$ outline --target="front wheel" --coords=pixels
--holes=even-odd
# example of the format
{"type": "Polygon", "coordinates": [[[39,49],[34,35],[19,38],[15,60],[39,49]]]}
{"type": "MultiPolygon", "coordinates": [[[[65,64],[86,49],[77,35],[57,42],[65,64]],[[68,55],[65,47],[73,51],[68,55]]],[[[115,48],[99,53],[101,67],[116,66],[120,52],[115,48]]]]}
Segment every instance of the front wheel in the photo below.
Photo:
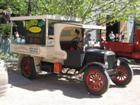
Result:
{"type": "Polygon", "coordinates": [[[20,64],[21,67],[21,71],[22,75],[26,77],[27,78],[32,79],[36,78],[36,72],[34,63],[34,59],[32,57],[28,56],[24,57],[23,57],[20,64]]]}
{"type": "Polygon", "coordinates": [[[101,95],[107,91],[109,87],[109,77],[106,71],[104,69],[103,71],[101,67],[91,66],[93,67],[90,67],[85,70],[84,77],[84,81],[85,85],[87,88],[87,89],[91,94],[96,95],[101,95]]]}
{"type": "Polygon", "coordinates": [[[130,83],[133,77],[133,72],[129,65],[126,63],[121,63],[120,66],[119,66],[115,69],[115,73],[111,78],[112,81],[118,86],[125,86],[130,83]]]}

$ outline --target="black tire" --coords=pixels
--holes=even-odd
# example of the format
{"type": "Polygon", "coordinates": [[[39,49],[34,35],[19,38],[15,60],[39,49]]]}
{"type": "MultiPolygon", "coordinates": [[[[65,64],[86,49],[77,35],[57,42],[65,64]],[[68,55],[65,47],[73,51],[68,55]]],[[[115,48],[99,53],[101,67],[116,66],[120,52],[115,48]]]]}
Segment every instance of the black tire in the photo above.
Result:
{"type": "Polygon", "coordinates": [[[22,75],[27,78],[30,79],[35,79],[36,77],[36,73],[37,75],[35,68],[34,61],[32,57],[28,56],[27,57],[23,57],[20,64],[21,70],[22,75]]]}
{"type": "Polygon", "coordinates": [[[99,95],[99,96],[103,94],[108,90],[109,86],[109,77],[106,71],[104,70],[100,67],[95,66],[91,66],[89,67],[85,70],[84,77],[84,82],[87,89],[91,94],[95,95],[99,95]]]}
{"type": "Polygon", "coordinates": [[[124,86],[128,85],[131,81],[133,77],[133,71],[130,67],[128,63],[124,63],[124,62],[119,65],[121,66],[118,66],[115,70],[115,74],[112,76],[111,77],[112,82],[116,84],[118,86],[124,86]]]}

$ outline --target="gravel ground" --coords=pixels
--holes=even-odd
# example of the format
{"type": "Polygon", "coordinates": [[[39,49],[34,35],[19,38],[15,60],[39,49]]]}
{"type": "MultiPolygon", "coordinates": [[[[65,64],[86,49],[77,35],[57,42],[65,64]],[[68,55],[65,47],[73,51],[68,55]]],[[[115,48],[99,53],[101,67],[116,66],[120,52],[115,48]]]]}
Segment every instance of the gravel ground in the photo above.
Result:
{"type": "Polygon", "coordinates": [[[9,70],[9,81],[11,85],[6,95],[1,97],[0,98],[0,105],[140,105],[140,81],[139,83],[140,77],[140,70],[138,70],[138,66],[134,71],[134,77],[132,81],[128,86],[123,88],[117,87],[116,87],[112,82],[110,87],[106,93],[99,97],[88,94],[82,82],[66,80],[62,78],[57,78],[56,76],[52,75],[43,75],[39,76],[36,80],[29,80],[20,75],[19,72],[9,70]]]}

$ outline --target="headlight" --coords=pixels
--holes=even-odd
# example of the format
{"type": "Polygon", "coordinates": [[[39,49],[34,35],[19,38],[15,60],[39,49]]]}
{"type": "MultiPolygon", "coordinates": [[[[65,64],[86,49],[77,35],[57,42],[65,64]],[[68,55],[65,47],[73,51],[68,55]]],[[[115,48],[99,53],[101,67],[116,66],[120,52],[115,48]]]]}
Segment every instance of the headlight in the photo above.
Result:
{"type": "Polygon", "coordinates": [[[105,61],[105,67],[106,69],[110,66],[108,66],[108,63],[109,62],[105,61]]]}
{"type": "Polygon", "coordinates": [[[109,66],[107,59],[107,56],[104,56],[105,68],[107,69],[109,66]]]}
{"type": "Polygon", "coordinates": [[[117,62],[117,66],[120,66],[120,60],[118,58],[117,62]]]}

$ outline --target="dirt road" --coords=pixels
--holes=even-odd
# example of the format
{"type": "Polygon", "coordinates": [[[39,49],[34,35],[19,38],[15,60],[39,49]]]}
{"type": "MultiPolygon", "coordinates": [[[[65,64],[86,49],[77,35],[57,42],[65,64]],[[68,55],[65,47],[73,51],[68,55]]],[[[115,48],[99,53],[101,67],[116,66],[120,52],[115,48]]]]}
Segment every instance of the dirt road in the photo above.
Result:
{"type": "Polygon", "coordinates": [[[112,82],[111,85],[107,92],[102,96],[100,97],[95,96],[88,94],[83,84],[78,82],[73,81],[65,80],[61,78],[57,78],[56,76],[49,75],[45,75],[39,76],[37,80],[29,80],[21,76],[18,72],[12,71],[10,69],[9,74],[9,81],[11,85],[11,86],[8,91],[6,96],[0,97],[0,105],[140,105],[140,70],[134,70],[134,77],[132,81],[127,87],[123,88],[116,87],[112,82]]]}

